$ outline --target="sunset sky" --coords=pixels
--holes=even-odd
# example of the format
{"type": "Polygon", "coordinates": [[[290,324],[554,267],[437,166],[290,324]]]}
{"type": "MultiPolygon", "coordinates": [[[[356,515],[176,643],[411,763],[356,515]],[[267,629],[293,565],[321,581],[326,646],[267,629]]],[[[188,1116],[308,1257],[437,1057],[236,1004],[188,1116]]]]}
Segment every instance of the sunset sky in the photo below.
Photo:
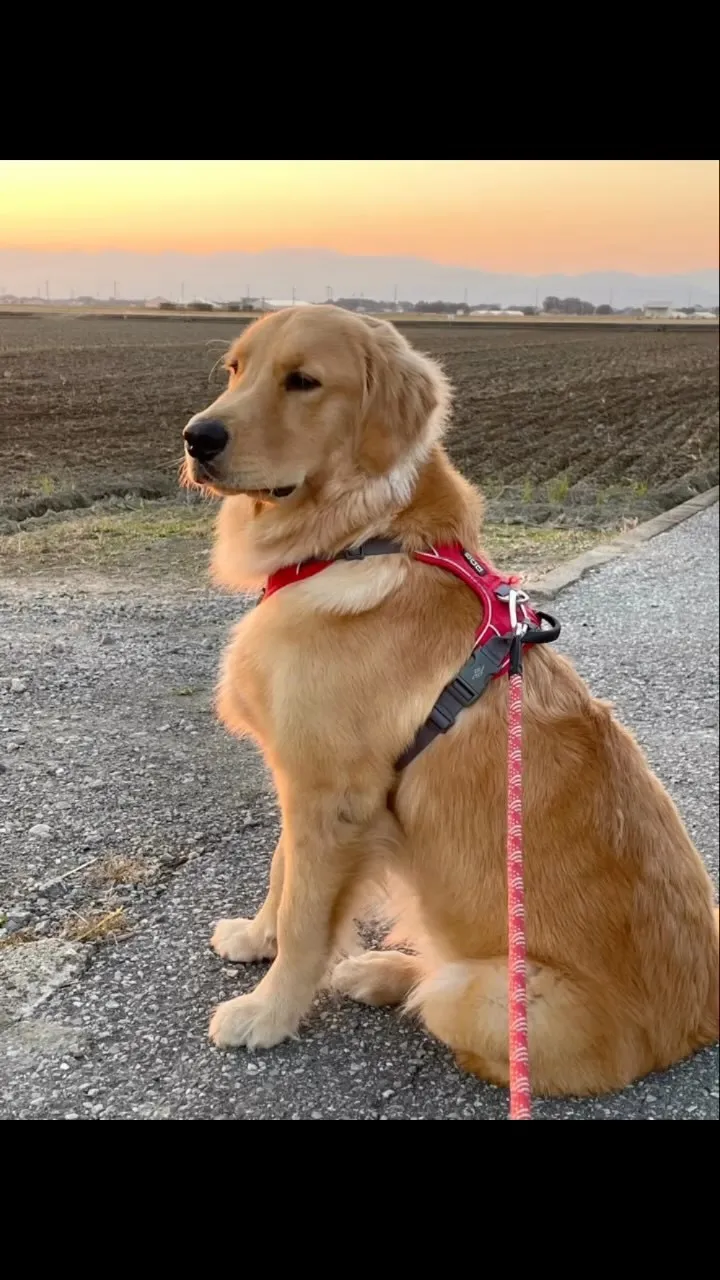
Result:
{"type": "Polygon", "coordinates": [[[153,253],[166,250],[208,253],[233,250],[251,252],[281,247],[322,248],[363,255],[408,255],[493,271],[570,273],[614,269],[643,273],[674,273],[715,266],[718,260],[718,161],[711,160],[78,160],[0,160],[0,249],[71,250],[119,249],[153,253]]]}

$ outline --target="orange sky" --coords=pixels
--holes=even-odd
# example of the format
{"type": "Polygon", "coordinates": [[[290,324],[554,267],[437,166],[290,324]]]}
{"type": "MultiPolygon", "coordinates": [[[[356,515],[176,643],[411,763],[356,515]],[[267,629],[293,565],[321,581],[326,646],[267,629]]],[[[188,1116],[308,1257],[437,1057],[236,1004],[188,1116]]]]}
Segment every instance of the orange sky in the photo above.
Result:
{"type": "Polygon", "coordinates": [[[0,160],[0,248],[216,252],[235,250],[249,252],[281,247],[317,247],[355,254],[415,256],[496,271],[536,273],[617,269],[643,273],[672,273],[716,266],[718,259],[718,162],[714,160],[356,160],[0,160]]]}

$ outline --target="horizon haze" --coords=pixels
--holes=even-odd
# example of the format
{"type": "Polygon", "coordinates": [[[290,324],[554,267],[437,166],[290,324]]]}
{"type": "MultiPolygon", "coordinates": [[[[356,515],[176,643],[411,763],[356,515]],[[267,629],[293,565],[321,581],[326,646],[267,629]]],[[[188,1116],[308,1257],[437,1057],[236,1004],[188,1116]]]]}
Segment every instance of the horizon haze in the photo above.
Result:
{"type": "Polygon", "coordinates": [[[279,249],[256,254],[142,254],[126,252],[82,253],[45,253],[0,250],[0,294],[61,299],[87,295],[102,299],[143,299],[158,296],[173,301],[201,299],[230,302],[246,297],[283,298],[312,302],[326,301],[331,288],[333,298],[362,296],[390,301],[395,297],[413,302],[441,300],[473,304],[498,302],[501,306],[541,304],[545,295],[578,296],[596,305],[608,303],[619,309],[661,299],[678,306],[691,305],[715,306],[718,302],[718,272],[711,269],[682,274],[645,276],[622,272],[530,275],[492,272],[409,257],[373,257],[300,249],[279,249]]]}

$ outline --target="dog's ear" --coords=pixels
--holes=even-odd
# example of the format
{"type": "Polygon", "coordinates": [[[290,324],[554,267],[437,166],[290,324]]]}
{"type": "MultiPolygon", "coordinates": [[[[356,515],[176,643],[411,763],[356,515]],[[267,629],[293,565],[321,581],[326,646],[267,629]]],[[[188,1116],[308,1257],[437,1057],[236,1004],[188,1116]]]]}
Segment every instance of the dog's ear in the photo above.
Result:
{"type": "Polygon", "coordinates": [[[449,386],[439,367],[412,347],[392,324],[369,317],[362,317],[369,330],[365,352],[365,390],[360,424],[359,461],[365,470],[375,474],[385,474],[406,457],[419,457],[441,435],[449,403],[449,386]]]}

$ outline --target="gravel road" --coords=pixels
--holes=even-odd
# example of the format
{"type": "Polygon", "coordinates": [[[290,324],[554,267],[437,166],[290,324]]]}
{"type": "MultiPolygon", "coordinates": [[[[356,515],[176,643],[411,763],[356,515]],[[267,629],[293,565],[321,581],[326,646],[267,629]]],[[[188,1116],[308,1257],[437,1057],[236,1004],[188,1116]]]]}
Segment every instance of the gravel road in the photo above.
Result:
{"type": "MultiPolygon", "coordinates": [[[[506,1094],[459,1073],[445,1049],[393,1014],[321,996],[299,1039],[262,1055],[219,1054],[206,1039],[212,1005],[254,985],[262,968],[225,966],[206,947],[212,921],[220,915],[251,914],[260,903],[278,824],[264,769],[249,745],[233,741],[213,722],[210,703],[217,658],[239,603],[196,584],[145,587],[139,582],[0,585],[0,893],[5,939],[18,932],[37,941],[0,949],[0,1115],[17,1118],[276,1119],[505,1119],[506,1094]],[[113,912],[128,928],[97,945],[53,940],[113,912]]],[[[718,820],[718,512],[717,506],[590,575],[555,602],[564,626],[562,644],[597,695],[612,698],[678,804],[697,845],[717,876],[718,820]]],[[[604,1099],[537,1102],[537,1119],[718,1119],[717,1052],[711,1049],[668,1072],[604,1099]]]]}

